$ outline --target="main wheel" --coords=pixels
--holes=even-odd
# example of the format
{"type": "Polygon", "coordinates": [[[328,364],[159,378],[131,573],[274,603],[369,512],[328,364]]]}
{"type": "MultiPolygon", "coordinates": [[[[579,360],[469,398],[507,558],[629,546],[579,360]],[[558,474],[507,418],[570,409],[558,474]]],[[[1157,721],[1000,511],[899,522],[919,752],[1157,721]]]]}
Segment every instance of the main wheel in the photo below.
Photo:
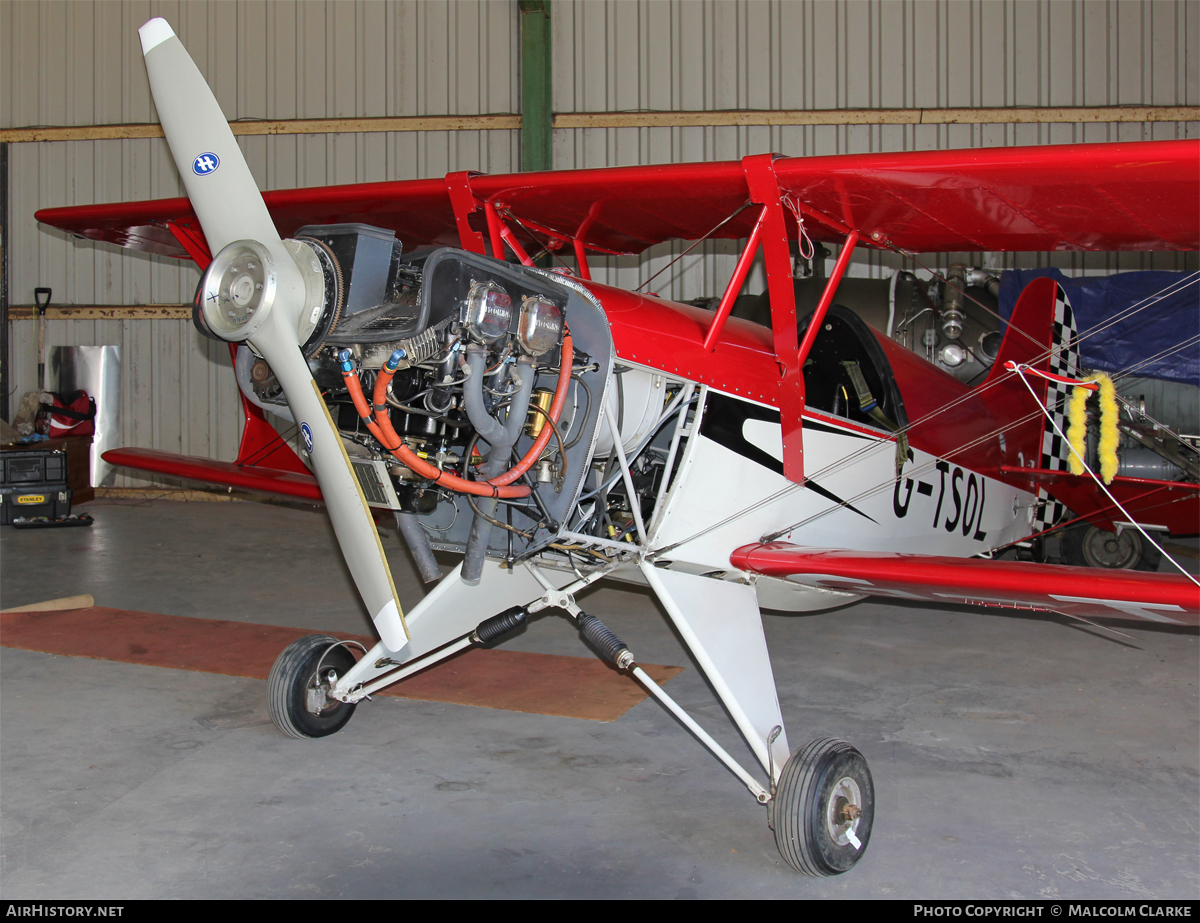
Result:
{"type": "Polygon", "coordinates": [[[851,744],[835,739],[817,739],[792,755],[783,768],[771,806],[772,827],[781,856],[796,870],[811,876],[830,876],[846,872],[861,859],[870,838],[874,808],[873,782],[865,759],[851,744]]]}
{"type": "Polygon", "coordinates": [[[1067,564],[1111,569],[1130,569],[1144,571],[1157,571],[1161,555],[1136,529],[1126,528],[1119,534],[1105,531],[1086,523],[1065,530],[1062,539],[1062,557],[1067,564]]]}
{"type": "Polygon", "coordinates": [[[299,639],[284,649],[275,662],[268,677],[268,708],[272,720],[281,731],[295,738],[317,738],[333,734],[347,724],[357,705],[338,701],[328,694],[330,689],[356,662],[350,651],[335,638],[321,635],[311,635],[299,639]]]}

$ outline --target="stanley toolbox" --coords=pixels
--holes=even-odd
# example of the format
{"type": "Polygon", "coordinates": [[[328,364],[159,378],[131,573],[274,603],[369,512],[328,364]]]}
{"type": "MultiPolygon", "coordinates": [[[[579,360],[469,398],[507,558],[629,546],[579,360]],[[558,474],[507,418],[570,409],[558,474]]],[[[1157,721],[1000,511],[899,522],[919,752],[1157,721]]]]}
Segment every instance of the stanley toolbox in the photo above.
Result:
{"type": "Polygon", "coordinates": [[[0,497],[2,504],[0,511],[0,524],[9,525],[18,517],[47,517],[53,519],[65,517],[70,513],[71,491],[68,487],[67,456],[65,451],[7,451],[0,454],[0,497]]]}

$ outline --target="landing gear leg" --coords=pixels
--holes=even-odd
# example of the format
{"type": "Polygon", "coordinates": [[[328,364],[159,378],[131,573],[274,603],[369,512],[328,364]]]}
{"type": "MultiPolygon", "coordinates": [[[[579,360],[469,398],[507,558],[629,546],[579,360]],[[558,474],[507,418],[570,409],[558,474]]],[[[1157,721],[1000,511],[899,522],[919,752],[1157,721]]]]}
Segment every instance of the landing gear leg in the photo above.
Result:
{"type": "Polygon", "coordinates": [[[874,804],[873,782],[865,759],[851,744],[835,739],[817,739],[795,753],[783,767],[771,807],[771,819],[777,845],[785,861],[798,871],[811,876],[830,876],[846,872],[860,860],[868,844],[873,820],[874,804]]]}

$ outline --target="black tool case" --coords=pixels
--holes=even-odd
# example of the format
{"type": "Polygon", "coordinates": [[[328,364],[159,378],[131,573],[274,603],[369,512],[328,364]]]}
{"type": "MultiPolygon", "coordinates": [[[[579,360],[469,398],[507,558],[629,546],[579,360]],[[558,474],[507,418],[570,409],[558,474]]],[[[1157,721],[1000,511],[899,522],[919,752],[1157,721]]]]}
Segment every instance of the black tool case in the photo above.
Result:
{"type": "Polygon", "coordinates": [[[44,517],[56,519],[68,516],[71,508],[71,491],[68,486],[67,453],[62,450],[32,450],[26,451],[7,451],[0,454],[0,524],[9,525],[18,517],[44,517]]]}

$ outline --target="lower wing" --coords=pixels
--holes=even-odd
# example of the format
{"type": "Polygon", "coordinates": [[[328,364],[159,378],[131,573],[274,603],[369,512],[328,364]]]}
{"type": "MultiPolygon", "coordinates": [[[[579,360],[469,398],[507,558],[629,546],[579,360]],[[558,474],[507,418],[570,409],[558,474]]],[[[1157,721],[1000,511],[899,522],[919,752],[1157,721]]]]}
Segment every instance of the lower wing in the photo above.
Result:
{"type": "Polygon", "coordinates": [[[807,585],[874,596],[1058,612],[1073,617],[1134,618],[1175,625],[1200,625],[1200,587],[1187,577],[1069,566],[883,552],[865,552],[811,548],[776,542],[743,546],[730,555],[732,564],[741,570],[807,585]]]}
{"type": "Polygon", "coordinates": [[[201,457],[185,456],[142,448],[122,448],[106,451],[103,456],[104,460],[114,465],[245,490],[320,502],[323,498],[317,480],[314,476],[259,466],[234,464],[201,457]]]}

